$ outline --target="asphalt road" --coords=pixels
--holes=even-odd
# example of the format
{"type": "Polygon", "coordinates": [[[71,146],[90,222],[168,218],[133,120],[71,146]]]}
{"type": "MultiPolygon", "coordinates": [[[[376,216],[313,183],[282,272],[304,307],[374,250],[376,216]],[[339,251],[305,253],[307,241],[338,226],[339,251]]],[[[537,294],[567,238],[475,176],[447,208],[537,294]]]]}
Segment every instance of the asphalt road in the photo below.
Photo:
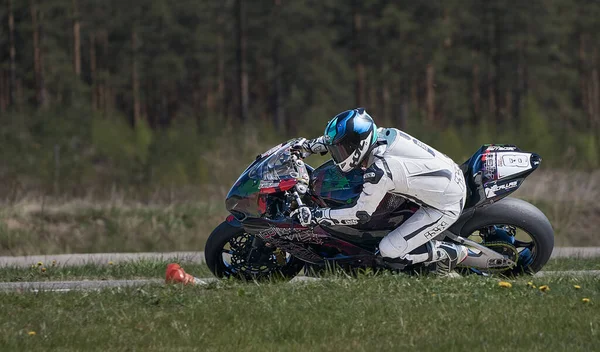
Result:
{"type": "MultiPolygon", "coordinates": [[[[163,253],[112,253],[78,254],[46,255],[24,256],[8,256],[0,257],[0,267],[8,266],[15,267],[28,267],[39,262],[46,263],[51,263],[54,259],[57,265],[68,266],[84,265],[85,264],[106,265],[110,262],[116,263],[123,262],[141,260],[158,260],[200,263],[204,262],[204,252],[167,252],[163,253]]],[[[561,258],[565,257],[582,258],[600,257],[600,247],[558,247],[553,250],[552,258],[561,258]]]]}
{"type": "MultiPolygon", "coordinates": [[[[50,263],[55,259],[56,265],[71,266],[87,264],[106,265],[110,262],[116,263],[139,260],[158,260],[203,263],[204,259],[204,252],[167,252],[165,253],[107,253],[85,254],[47,255],[7,257],[0,257],[0,267],[8,266],[15,267],[28,267],[39,262],[50,263]]],[[[164,284],[164,279],[146,279],[144,280],[102,280],[68,281],[24,282],[8,282],[0,283],[0,292],[37,292],[42,291],[65,292],[76,290],[95,290],[120,287],[135,287],[153,284],[164,284]]],[[[557,258],[565,257],[582,258],[600,257],[600,247],[565,247],[561,248],[555,248],[552,257],[557,258]]],[[[536,276],[566,275],[571,276],[592,275],[600,278],[600,270],[592,270],[590,271],[552,271],[538,272],[536,276]]],[[[319,279],[299,276],[291,282],[299,282],[317,280],[319,279]]],[[[215,278],[200,278],[201,284],[207,284],[216,280],[215,278]]]]}

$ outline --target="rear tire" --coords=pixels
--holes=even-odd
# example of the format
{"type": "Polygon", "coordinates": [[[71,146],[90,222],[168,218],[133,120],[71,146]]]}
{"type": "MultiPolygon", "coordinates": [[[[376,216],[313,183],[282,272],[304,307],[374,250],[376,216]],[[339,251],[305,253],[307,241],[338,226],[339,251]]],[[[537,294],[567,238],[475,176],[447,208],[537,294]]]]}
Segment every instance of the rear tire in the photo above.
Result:
{"type": "Polygon", "coordinates": [[[528,233],[534,243],[535,252],[533,260],[528,266],[524,267],[517,262],[516,267],[504,273],[506,274],[517,275],[525,273],[532,274],[541,270],[550,258],[554,247],[554,232],[550,223],[546,216],[537,208],[528,202],[514,198],[508,197],[494,204],[475,211],[475,215],[463,226],[460,232],[462,237],[467,237],[479,229],[495,225],[511,225],[523,230],[528,233]]]}
{"type": "Polygon", "coordinates": [[[296,258],[291,256],[285,264],[269,272],[249,272],[227,265],[223,257],[223,250],[227,243],[233,239],[246,235],[244,228],[230,225],[226,220],[213,230],[206,243],[205,248],[205,260],[210,270],[216,277],[221,278],[235,277],[240,279],[249,280],[255,280],[275,278],[277,277],[286,279],[290,279],[297,275],[302,270],[304,263],[296,258]]]}

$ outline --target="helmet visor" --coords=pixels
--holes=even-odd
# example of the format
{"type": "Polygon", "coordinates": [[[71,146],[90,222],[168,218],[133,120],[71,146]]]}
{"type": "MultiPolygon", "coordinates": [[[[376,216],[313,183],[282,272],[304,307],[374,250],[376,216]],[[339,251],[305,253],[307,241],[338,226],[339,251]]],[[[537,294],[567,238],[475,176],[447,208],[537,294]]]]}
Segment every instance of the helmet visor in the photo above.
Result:
{"type": "Polygon", "coordinates": [[[326,146],[333,159],[336,164],[340,164],[346,160],[356,151],[356,147],[348,145],[344,143],[337,143],[339,144],[329,145],[326,146]]]}

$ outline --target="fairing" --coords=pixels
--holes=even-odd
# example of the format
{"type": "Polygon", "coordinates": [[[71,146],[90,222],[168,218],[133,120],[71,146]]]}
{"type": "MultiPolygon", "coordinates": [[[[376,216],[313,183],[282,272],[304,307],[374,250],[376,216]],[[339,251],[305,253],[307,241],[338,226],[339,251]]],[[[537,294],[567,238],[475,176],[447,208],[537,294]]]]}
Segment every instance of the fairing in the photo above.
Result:
{"type": "Polygon", "coordinates": [[[318,196],[325,204],[322,205],[332,208],[351,205],[355,202],[362,190],[363,178],[363,172],[358,169],[343,174],[331,159],[312,172],[311,183],[311,187],[313,194],[318,196]]]}
{"type": "Polygon", "coordinates": [[[468,195],[465,209],[482,206],[500,200],[518,189],[526,177],[539,167],[541,160],[540,156],[534,153],[529,153],[523,152],[514,145],[484,145],[468,160],[461,167],[462,171],[464,172],[468,190],[468,195]]]}
{"type": "Polygon", "coordinates": [[[308,173],[298,173],[295,168],[291,166],[291,157],[290,148],[296,140],[291,140],[286,143],[275,146],[268,151],[258,156],[254,162],[246,169],[238,179],[229,192],[226,199],[226,208],[240,220],[250,217],[260,217],[265,214],[267,206],[268,195],[288,190],[292,188],[297,182],[299,178],[306,178],[308,183],[308,173]]]}

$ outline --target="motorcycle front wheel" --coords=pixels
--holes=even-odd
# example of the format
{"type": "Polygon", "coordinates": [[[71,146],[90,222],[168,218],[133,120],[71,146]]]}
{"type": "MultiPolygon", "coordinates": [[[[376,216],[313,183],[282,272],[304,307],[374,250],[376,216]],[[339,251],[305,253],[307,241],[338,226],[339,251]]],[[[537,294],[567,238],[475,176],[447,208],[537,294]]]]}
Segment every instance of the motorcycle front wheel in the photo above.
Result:
{"type": "Polygon", "coordinates": [[[231,277],[246,280],[259,280],[279,278],[284,279],[290,279],[294,277],[302,270],[304,263],[288,253],[276,248],[268,247],[263,241],[248,233],[241,227],[233,226],[225,221],[213,230],[205,245],[205,260],[211,272],[218,278],[227,278],[231,277]]]}

